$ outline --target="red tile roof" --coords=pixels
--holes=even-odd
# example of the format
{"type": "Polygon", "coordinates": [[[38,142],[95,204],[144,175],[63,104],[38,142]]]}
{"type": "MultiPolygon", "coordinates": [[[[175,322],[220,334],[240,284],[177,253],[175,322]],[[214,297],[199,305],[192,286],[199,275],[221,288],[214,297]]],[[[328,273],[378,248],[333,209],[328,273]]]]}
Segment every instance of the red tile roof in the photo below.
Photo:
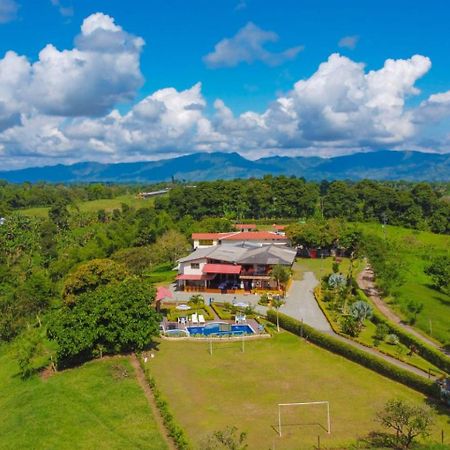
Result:
{"type": "Polygon", "coordinates": [[[224,274],[239,274],[241,270],[241,266],[239,265],[225,264],[205,264],[203,268],[203,272],[205,273],[224,274]]]}
{"type": "Polygon", "coordinates": [[[203,275],[184,274],[179,274],[181,275],[177,275],[176,279],[179,280],[189,280],[193,281],[206,280],[210,280],[214,278],[214,276],[212,275],[207,275],[201,274],[203,275]]]}
{"type": "Polygon", "coordinates": [[[232,234],[228,236],[222,237],[221,240],[233,240],[244,241],[257,240],[255,241],[262,240],[284,240],[288,239],[284,236],[277,234],[273,232],[263,231],[258,231],[254,232],[250,231],[251,232],[243,232],[232,234]]]}
{"type": "Polygon", "coordinates": [[[280,230],[281,231],[285,229],[287,227],[284,225],[278,225],[274,224],[271,226],[277,230],[280,230]]]}
{"type": "Polygon", "coordinates": [[[235,234],[236,232],[231,232],[226,233],[193,233],[192,235],[192,239],[195,240],[217,240],[222,238],[231,234],[235,234]]]}

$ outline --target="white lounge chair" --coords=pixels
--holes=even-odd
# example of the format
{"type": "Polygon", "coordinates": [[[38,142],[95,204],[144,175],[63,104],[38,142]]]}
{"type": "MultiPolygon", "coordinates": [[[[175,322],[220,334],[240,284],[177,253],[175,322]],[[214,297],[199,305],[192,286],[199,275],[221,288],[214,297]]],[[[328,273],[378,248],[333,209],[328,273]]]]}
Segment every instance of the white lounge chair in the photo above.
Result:
{"type": "Polygon", "coordinates": [[[201,314],[200,313],[198,317],[199,323],[203,324],[205,323],[205,319],[203,315],[201,314]]]}
{"type": "Polygon", "coordinates": [[[191,319],[192,323],[198,324],[199,323],[197,313],[193,313],[195,314],[192,314],[191,319]]]}

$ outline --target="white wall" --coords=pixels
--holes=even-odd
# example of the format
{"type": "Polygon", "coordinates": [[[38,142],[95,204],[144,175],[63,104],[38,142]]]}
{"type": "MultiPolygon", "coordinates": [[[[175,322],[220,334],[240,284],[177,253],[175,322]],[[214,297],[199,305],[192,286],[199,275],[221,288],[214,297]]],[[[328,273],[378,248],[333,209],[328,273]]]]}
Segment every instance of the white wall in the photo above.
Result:
{"type": "Polygon", "coordinates": [[[187,262],[180,263],[180,268],[179,272],[180,274],[193,275],[202,275],[203,273],[203,268],[204,266],[207,262],[206,258],[202,259],[196,260],[195,261],[187,262]],[[199,268],[197,269],[192,269],[191,266],[191,262],[194,263],[199,263],[199,268]]]}

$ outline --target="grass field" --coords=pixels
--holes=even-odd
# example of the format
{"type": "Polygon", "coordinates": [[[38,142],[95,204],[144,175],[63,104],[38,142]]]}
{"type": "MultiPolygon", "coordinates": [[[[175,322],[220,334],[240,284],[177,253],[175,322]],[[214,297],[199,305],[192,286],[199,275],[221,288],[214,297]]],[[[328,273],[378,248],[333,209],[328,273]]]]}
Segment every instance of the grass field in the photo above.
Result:
{"type": "MultiPolygon", "coordinates": [[[[387,299],[395,311],[404,317],[405,305],[410,300],[416,300],[424,304],[423,310],[417,317],[416,327],[444,344],[450,345],[450,297],[436,290],[431,287],[431,280],[423,271],[429,263],[429,255],[450,253],[450,236],[412,230],[399,227],[386,226],[386,236],[399,244],[399,257],[406,267],[404,284],[398,288],[394,298],[387,299]]],[[[383,236],[383,231],[378,224],[359,224],[363,230],[383,236]]]]}
{"type": "MultiPolygon", "coordinates": [[[[83,212],[95,212],[101,209],[103,209],[108,212],[121,207],[122,202],[132,207],[137,208],[153,205],[154,199],[137,199],[134,194],[127,194],[129,195],[124,195],[111,199],[104,199],[81,202],[74,206],[69,206],[69,210],[73,211],[77,208],[83,212]]],[[[38,207],[36,208],[32,208],[20,210],[21,213],[28,216],[39,217],[47,217],[49,207],[38,207]]]]}
{"type": "MultiPolygon", "coordinates": [[[[319,281],[323,276],[332,273],[332,266],[334,261],[332,257],[327,258],[314,258],[316,259],[308,258],[297,258],[296,262],[293,268],[294,272],[294,278],[300,279],[302,273],[308,271],[313,272],[319,281]]],[[[340,270],[344,275],[348,275],[349,265],[350,261],[349,258],[341,258],[340,270]]],[[[357,261],[354,263],[353,272],[355,276],[358,272],[358,271],[362,269],[362,261],[357,261]]]]}
{"type": "MultiPolygon", "coordinates": [[[[269,339],[246,342],[245,353],[240,352],[240,343],[215,343],[213,349],[213,355],[209,355],[207,342],[178,342],[162,341],[156,356],[151,362],[150,370],[155,377],[159,387],[168,401],[177,421],[186,431],[196,448],[210,432],[234,425],[240,430],[248,432],[249,449],[291,449],[314,448],[320,435],[323,448],[347,448],[351,442],[379,427],[374,420],[376,411],[380,410],[388,399],[396,397],[423,404],[426,399],[418,393],[334,354],[302,341],[297,337],[285,331],[269,339]],[[285,416],[290,425],[283,430],[283,437],[279,438],[277,432],[277,403],[284,402],[330,400],[332,435],[325,433],[326,417],[324,409],[310,407],[285,416]]],[[[449,417],[440,412],[431,439],[438,440],[440,430],[445,430],[446,436],[450,434],[449,417]]]]}
{"type": "Polygon", "coordinates": [[[144,395],[134,376],[133,368],[126,359],[111,359],[89,363],[81,367],[59,373],[45,380],[35,377],[24,381],[18,377],[16,364],[7,347],[1,347],[0,352],[0,409],[2,413],[0,424],[0,449],[96,449],[122,449],[126,448],[158,450],[168,448],[158,431],[150,408],[144,395]]]}

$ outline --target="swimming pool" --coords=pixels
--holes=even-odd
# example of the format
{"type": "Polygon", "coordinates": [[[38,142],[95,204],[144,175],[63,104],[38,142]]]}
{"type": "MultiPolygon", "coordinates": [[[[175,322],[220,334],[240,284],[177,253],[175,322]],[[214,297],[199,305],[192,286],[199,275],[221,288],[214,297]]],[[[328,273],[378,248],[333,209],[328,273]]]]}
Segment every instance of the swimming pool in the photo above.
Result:
{"type": "Polygon", "coordinates": [[[203,335],[207,336],[212,335],[233,335],[254,334],[255,332],[251,326],[247,324],[230,324],[223,322],[215,322],[202,326],[191,326],[187,327],[187,331],[188,331],[190,335],[203,335]]]}

